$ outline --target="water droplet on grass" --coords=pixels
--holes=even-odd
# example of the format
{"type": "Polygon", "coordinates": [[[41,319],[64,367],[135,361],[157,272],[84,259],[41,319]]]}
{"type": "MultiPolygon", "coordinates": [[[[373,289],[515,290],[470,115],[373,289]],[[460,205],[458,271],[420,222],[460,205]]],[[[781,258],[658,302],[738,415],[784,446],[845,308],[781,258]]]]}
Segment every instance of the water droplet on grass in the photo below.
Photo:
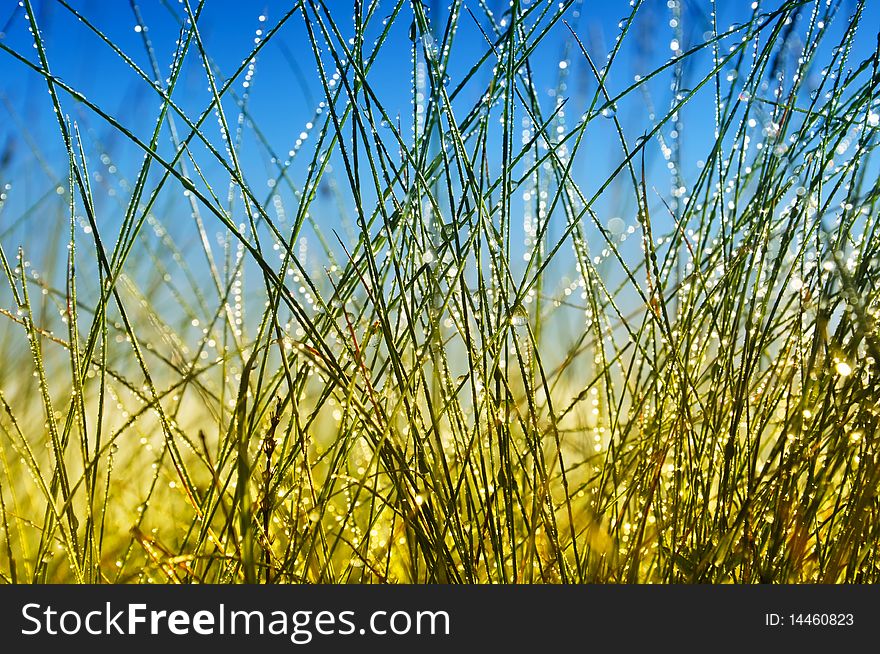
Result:
{"type": "Polygon", "coordinates": [[[608,221],[607,228],[609,232],[613,235],[617,236],[623,233],[626,227],[625,222],[619,217],[613,217],[608,221]]]}

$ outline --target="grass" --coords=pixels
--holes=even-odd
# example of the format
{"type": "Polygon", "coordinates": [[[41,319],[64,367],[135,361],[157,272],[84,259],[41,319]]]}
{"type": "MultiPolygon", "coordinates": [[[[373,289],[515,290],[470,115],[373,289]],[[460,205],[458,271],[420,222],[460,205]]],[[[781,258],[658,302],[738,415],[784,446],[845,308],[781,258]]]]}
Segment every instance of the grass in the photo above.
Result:
{"type": "Polygon", "coordinates": [[[21,197],[17,180],[0,195],[0,320],[0,577],[4,582],[283,583],[878,582],[880,578],[878,271],[878,48],[863,2],[757,2],[745,21],[723,27],[712,2],[630,3],[607,48],[589,34],[588,5],[514,1],[502,13],[481,2],[454,0],[442,16],[418,2],[355,3],[353,14],[319,0],[294,1],[275,17],[260,16],[252,49],[233,70],[220,70],[202,23],[212,3],[161,4],[166,19],[181,27],[178,44],[154,43],[138,5],[131,5],[139,52],[127,52],[100,22],[63,0],[46,3],[94,38],[92,57],[113,57],[133,75],[155,114],[145,121],[104,106],[52,71],[58,52],[40,27],[41,11],[24,0],[4,31],[29,29],[33,49],[0,42],[7,65],[43,83],[56,133],[35,135],[7,99],[5,103],[33,160],[45,164],[21,197]],[[297,78],[314,113],[289,153],[262,126],[251,94],[297,78]],[[647,42],[642,17],[659,13],[672,35],[671,49],[634,78],[627,72],[633,47],[647,42]],[[402,108],[382,78],[389,55],[410,70],[409,106],[402,108]],[[260,60],[273,52],[285,55],[290,79],[260,79],[260,60]],[[203,104],[184,82],[195,74],[208,94],[203,104]],[[543,88],[548,50],[553,64],[550,102],[543,88]],[[304,34],[294,55],[285,34],[294,27],[304,34]]]}

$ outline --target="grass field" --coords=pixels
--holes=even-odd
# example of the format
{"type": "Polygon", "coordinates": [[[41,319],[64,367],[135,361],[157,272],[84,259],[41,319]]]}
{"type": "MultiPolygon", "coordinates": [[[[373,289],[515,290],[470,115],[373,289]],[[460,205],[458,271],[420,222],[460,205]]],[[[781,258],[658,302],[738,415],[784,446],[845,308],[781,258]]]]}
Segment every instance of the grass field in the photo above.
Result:
{"type": "Polygon", "coordinates": [[[4,69],[0,172],[0,577],[4,582],[277,583],[879,582],[880,578],[880,370],[880,233],[878,229],[880,106],[876,9],[864,0],[742,2],[735,21],[712,0],[619,3],[453,0],[447,7],[407,1],[298,0],[247,9],[250,22],[225,18],[223,0],[121,3],[111,12],[71,0],[24,1],[10,10],[0,43],[4,69]],[[113,85],[134,90],[118,103],[102,99],[113,85]],[[86,50],[65,44],[65,30],[89,39],[86,50]]]}

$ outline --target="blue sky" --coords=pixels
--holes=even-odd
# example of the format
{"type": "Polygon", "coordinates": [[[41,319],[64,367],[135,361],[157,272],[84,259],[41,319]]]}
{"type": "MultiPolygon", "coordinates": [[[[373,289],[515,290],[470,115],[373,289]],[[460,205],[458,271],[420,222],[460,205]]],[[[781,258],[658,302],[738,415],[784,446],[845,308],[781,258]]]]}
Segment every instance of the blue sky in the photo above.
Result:
{"type": "MultiPolygon", "coordinates": [[[[40,76],[5,52],[0,52],[2,105],[0,109],[0,148],[3,154],[2,182],[16,187],[0,220],[0,237],[20,241],[33,234],[33,222],[17,219],[66,176],[67,162],[44,83],[40,76]]],[[[128,65],[57,0],[35,0],[34,5],[52,71],[140,137],[148,141],[158,111],[159,99],[128,65]]],[[[252,77],[241,76],[233,87],[238,94],[250,92],[248,109],[262,136],[281,158],[303,139],[302,152],[307,155],[314,136],[309,127],[322,91],[302,15],[294,14],[258,56],[252,77]]],[[[683,50],[703,41],[710,29],[710,2],[686,0],[677,14],[671,2],[646,0],[608,76],[608,91],[615,93],[670,59],[674,39],[683,50]]],[[[146,33],[163,76],[167,74],[185,10],[177,0],[148,0],[135,4],[94,0],[71,1],[71,5],[125,52],[137,65],[152,75],[145,40],[146,33]]],[[[237,68],[252,49],[259,29],[264,34],[293,6],[289,1],[247,2],[208,0],[198,22],[205,49],[224,78],[237,68]]],[[[566,25],[555,25],[530,59],[540,97],[549,113],[560,96],[567,99],[565,110],[571,124],[585,110],[596,91],[595,82],[566,25]]],[[[143,153],[82,104],[62,96],[63,111],[81,128],[97,184],[106,186],[101,202],[116,203],[126,194],[120,179],[133,180],[143,153]]],[[[389,114],[406,118],[411,110],[410,7],[405,5],[368,79],[389,114]]],[[[628,0],[574,3],[565,17],[597,62],[602,62],[619,32],[619,21],[632,11],[628,0]]],[[[694,175],[713,140],[713,89],[708,85],[681,111],[686,133],[680,135],[685,178],[694,175]]],[[[617,112],[631,142],[652,125],[650,111],[665,114],[672,100],[669,70],[620,105],[617,112]]],[[[587,153],[574,168],[575,179],[591,193],[621,158],[611,121],[591,127],[587,153]]],[[[488,30],[488,21],[479,2],[465,2],[475,15],[462,17],[448,71],[452,89],[486,50],[487,44],[476,23],[488,30]]],[[[173,99],[192,117],[199,115],[212,97],[196,52],[190,52],[173,99]]],[[[248,129],[240,153],[243,169],[254,189],[266,189],[275,175],[267,150],[248,129]]],[[[3,44],[33,60],[35,55],[22,8],[9,1],[0,10],[3,44]]],[[[873,53],[875,35],[867,29],[880,23],[878,3],[869,1],[853,61],[873,53]]],[[[645,150],[652,184],[663,191],[673,185],[658,142],[645,150]]],[[[718,2],[718,26],[724,30],[752,14],[750,2],[718,2]]],[[[612,186],[597,205],[607,216],[632,213],[623,187],[612,186]]],[[[462,94],[458,107],[465,112],[485,88],[491,64],[485,64],[462,94]]],[[[688,60],[683,88],[702,78],[712,65],[711,49],[688,60]]],[[[330,0],[326,7],[346,36],[352,33],[352,3],[330,0]]],[[[381,1],[369,35],[377,36],[383,18],[395,3],[381,1]]],[[[182,199],[178,188],[161,199],[163,209],[173,215],[182,199]]],[[[445,6],[429,2],[430,15],[438,32],[445,21],[445,6]]],[[[828,50],[839,37],[844,19],[829,26],[828,50]]],[[[484,6],[500,17],[508,4],[489,0],[484,6]]],[[[291,169],[294,178],[303,173],[308,156],[300,156],[291,169]]],[[[208,132],[218,148],[221,141],[213,117],[208,132]]],[[[320,220],[333,223],[336,209],[329,204],[320,220]]],[[[841,18],[849,15],[856,3],[846,0],[841,3],[841,18]]],[[[167,133],[160,142],[161,154],[173,151],[167,133]]],[[[757,11],[771,11],[779,3],[763,2],[757,11]]],[[[206,174],[219,173],[206,163],[206,174]]]]}

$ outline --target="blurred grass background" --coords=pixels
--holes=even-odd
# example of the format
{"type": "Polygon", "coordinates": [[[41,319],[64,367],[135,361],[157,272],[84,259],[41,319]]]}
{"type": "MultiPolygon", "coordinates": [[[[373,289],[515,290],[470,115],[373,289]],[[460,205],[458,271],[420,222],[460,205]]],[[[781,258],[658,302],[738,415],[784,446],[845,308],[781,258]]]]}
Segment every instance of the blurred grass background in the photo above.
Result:
{"type": "Polygon", "coordinates": [[[877,5],[846,0],[726,3],[703,0],[588,2],[272,2],[263,7],[219,0],[126,2],[24,1],[4,10],[0,177],[0,574],[5,582],[277,583],[873,582],[878,580],[878,168],[875,154],[879,127],[877,5]]]}

